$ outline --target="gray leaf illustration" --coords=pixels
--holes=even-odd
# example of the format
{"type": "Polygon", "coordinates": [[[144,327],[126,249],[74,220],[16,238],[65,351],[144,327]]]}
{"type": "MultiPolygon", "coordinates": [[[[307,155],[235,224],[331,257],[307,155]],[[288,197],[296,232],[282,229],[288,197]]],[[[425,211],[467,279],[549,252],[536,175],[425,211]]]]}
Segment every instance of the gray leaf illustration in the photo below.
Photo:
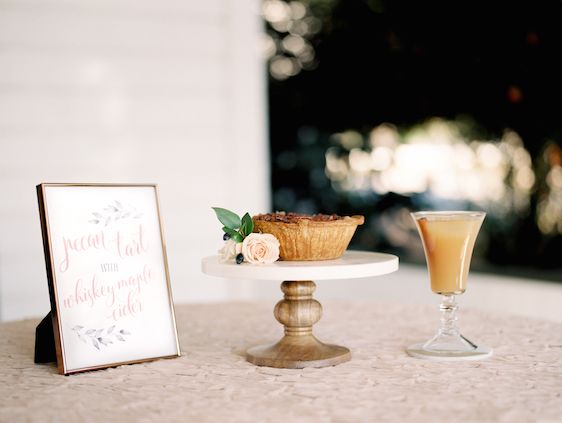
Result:
{"type": "Polygon", "coordinates": [[[133,218],[137,219],[144,215],[138,212],[136,208],[130,204],[126,207],[116,199],[112,204],[109,204],[103,208],[101,212],[92,212],[92,215],[96,218],[89,220],[89,223],[103,225],[107,227],[113,222],[115,222],[119,220],[123,220],[127,218],[133,218]]]}
{"type": "Polygon", "coordinates": [[[88,345],[91,340],[91,343],[96,349],[101,350],[101,346],[108,346],[114,344],[114,340],[111,336],[115,336],[115,339],[125,343],[126,340],[123,335],[131,335],[126,329],[117,330],[115,324],[107,328],[95,329],[88,329],[80,325],[75,325],[72,329],[76,334],[79,340],[88,345]],[[82,329],[85,332],[81,333],[82,329]]]}

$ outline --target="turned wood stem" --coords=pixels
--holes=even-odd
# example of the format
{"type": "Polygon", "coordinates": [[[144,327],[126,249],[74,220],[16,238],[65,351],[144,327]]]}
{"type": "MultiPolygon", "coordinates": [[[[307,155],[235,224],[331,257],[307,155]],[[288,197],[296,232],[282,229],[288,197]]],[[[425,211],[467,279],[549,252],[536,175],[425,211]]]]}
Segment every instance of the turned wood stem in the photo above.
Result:
{"type": "Polygon", "coordinates": [[[275,317],[285,327],[285,336],[275,344],[262,345],[251,348],[247,351],[247,360],[255,365],[282,368],[324,367],[335,365],[348,361],[351,357],[349,349],[337,345],[325,344],[315,338],[312,332],[313,325],[319,321],[322,315],[322,305],[311,296],[317,287],[313,281],[306,280],[304,281],[284,281],[281,285],[281,289],[284,294],[284,299],[278,302],[274,310],[275,317]]]}
{"type": "Polygon", "coordinates": [[[275,318],[285,327],[285,336],[308,336],[312,335],[312,326],[318,322],[322,315],[322,305],[311,296],[317,287],[313,281],[284,281],[281,285],[281,289],[284,294],[284,299],[278,302],[274,311],[275,318]]]}

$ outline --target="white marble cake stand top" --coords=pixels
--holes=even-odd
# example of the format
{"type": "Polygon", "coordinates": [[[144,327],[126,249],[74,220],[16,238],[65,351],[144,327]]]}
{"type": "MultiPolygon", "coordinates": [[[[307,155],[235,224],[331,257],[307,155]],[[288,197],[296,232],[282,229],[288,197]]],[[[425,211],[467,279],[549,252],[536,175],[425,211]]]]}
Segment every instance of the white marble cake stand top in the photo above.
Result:
{"type": "Polygon", "coordinates": [[[361,251],[347,251],[340,259],[321,261],[278,261],[272,264],[253,264],[245,263],[239,264],[222,262],[219,256],[212,256],[202,259],[202,269],[203,273],[213,276],[229,278],[239,278],[257,280],[319,280],[363,278],[387,274],[398,270],[399,257],[389,254],[361,251]]]}

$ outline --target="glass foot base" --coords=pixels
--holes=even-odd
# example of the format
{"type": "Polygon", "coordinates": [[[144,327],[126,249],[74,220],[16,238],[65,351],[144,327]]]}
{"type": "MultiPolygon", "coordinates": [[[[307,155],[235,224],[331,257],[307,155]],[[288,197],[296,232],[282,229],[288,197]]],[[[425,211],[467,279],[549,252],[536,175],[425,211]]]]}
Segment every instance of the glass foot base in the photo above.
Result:
{"type": "Polygon", "coordinates": [[[480,345],[475,349],[468,351],[441,351],[424,349],[424,343],[418,343],[420,344],[415,344],[407,348],[406,351],[410,356],[423,359],[438,361],[451,361],[474,360],[480,360],[492,356],[493,350],[488,347],[480,345]]]}

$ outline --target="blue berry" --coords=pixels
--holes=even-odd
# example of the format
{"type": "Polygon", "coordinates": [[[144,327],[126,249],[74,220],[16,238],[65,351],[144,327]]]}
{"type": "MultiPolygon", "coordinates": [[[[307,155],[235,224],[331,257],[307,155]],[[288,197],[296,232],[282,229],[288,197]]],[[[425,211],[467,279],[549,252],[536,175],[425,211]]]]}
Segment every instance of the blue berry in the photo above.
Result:
{"type": "Polygon", "coordinates": [[[223,238],[224,241],[228,241],[231,237],[228,233],[224,233],[223,238]]]}
{"type": "Polygon", "coordinates": [[[239,253],[236,257],[236,262],[237,264],[241,264],[244,260],[244,257],[242,253],[239,253]]]}

